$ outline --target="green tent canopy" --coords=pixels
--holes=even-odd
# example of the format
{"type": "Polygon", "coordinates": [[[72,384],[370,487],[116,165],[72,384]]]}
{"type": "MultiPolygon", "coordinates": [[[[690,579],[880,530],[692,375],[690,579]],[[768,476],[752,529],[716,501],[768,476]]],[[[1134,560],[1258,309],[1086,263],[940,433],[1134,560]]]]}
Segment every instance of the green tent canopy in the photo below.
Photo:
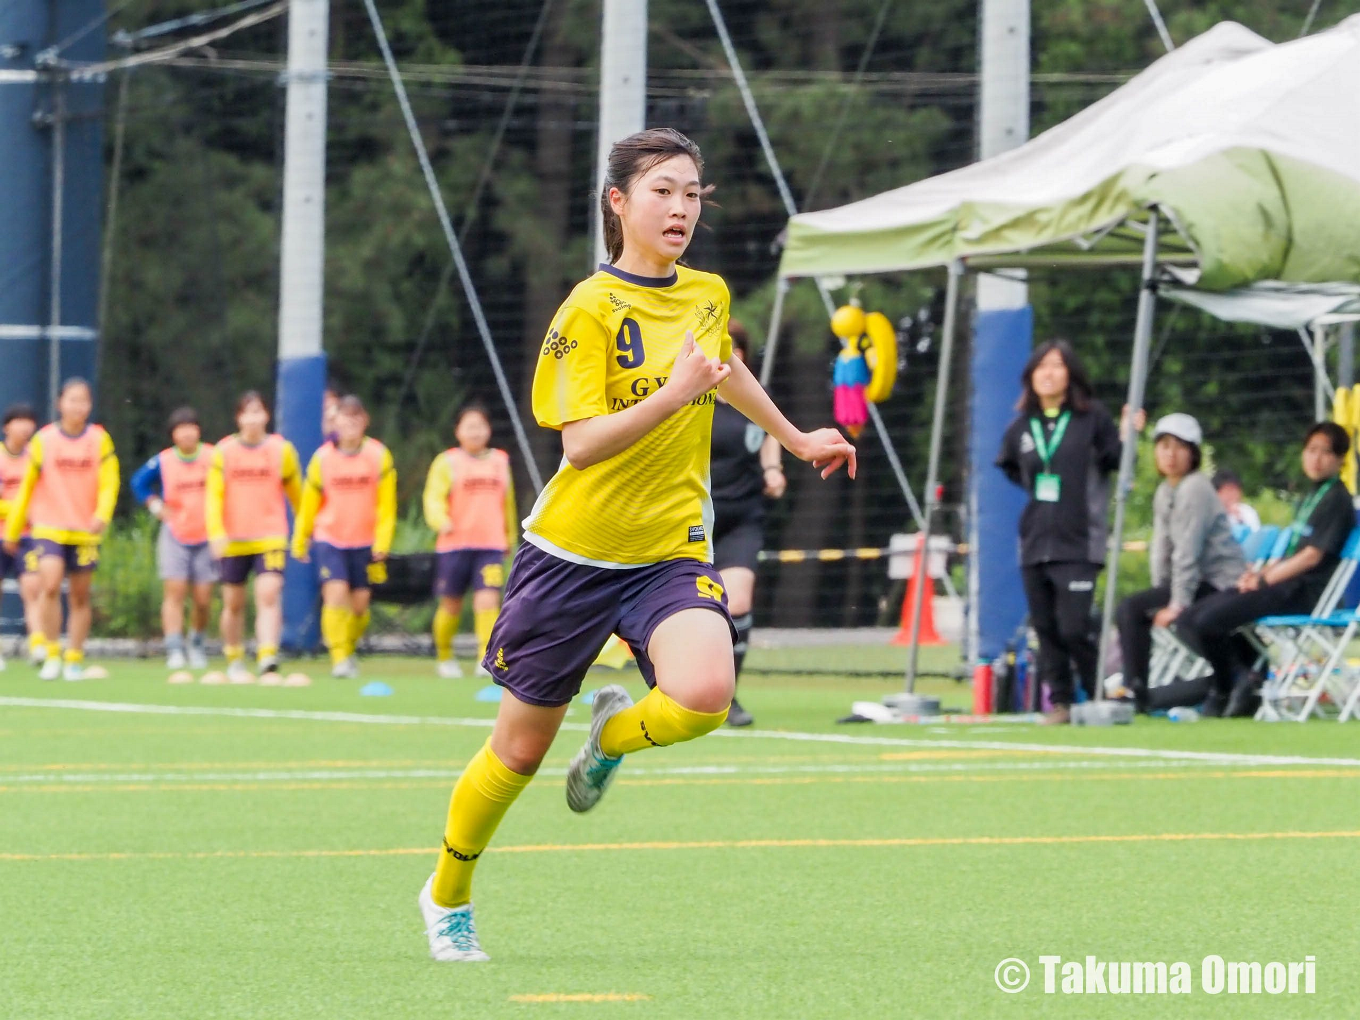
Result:
{"type": "Polygon", "coordinates": [[[1156,261],[1185,285],[1218,292],[1264,280],[1298,283],[1360,282],[1360,58],[1359,14],[1324,33],[1276,46],[1237,23],[1222,23],[1162,58],[1104,99],[1018,148],[970,166],[833,209],[792,216],[780,272],[785,277],[852,275],[937,267],[962,259],[969,267],[1139,264],[1147,210],[1155,205],[1163,216],[1156,261]]]}

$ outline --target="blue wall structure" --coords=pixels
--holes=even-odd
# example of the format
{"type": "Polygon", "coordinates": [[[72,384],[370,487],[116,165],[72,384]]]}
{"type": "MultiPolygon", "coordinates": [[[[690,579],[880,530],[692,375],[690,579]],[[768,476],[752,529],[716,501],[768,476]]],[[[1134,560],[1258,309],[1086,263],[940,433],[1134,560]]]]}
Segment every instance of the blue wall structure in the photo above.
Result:
{"type": "Polygon", "coordinates": [[[1018,526],[1027,497],[993,465],[1005,430],[1013,419],[1020,375],[1032,349],[1033,309],[1028,307],[977,312],[971,369],[970,490],[970,560],[974,574],[969,583],[977,637],[976,655],[981,662],[998,658],[1027,613],[1018,567],[1018,526]]]}
{"type": "MultiPolygon", "coordinates": [[[[60,50],[59,59],[77,63],[105,60],[104,0],[14,0],[0,5],[0,73],[0,90],[0,277],[0,399],[0,408],[16,400],[30,401],[43,414],[47,411],[51,289],[53,154],[54,131],[52,119],[59,101],[53,84],[35,72],[42,51],[74,37],[93,23],[95,27],[60,50]]],[[[60,377],[94,375],[103,199],[103,81],[69,81],[60,86],[65,128],[60,320],[60,377]]]]}
{"type": "MultiPolygon", "coordinates": [[[[311,356],[279,359],[277,373],[277,430],[297,447],[303,471],[322,442],[322,407],[327,375],[327,360],[324,354],[311,356]]],[[[319,585],[314,562],[300,563],[290,558],[286,568],[283,598],[284,620],[282,647],[289,652],[315,652],[320,646],[319,613],[319,585]]]]}

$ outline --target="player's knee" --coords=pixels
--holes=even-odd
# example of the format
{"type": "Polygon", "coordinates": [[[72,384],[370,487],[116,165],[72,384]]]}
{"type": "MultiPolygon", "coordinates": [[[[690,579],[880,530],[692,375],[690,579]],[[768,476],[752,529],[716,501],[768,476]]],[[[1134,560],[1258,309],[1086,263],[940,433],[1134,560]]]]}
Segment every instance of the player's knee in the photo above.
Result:
{"type": "Polygon", "coordinates": [[[673,698],[678,704],[692,712],[709,714],[725,712],[730,705],[735,692],[735,682],[732,669],[713,668],[691,678],[673,698]]]}
{"type": "Polygon", "coordinates": [[[537,772],[552,740],[544,741],[537,733],[521,735],[508,735],[502,740],[498,740],[494,749],[496,756],[507,769],[521,775],[531,775],[537,772]]]}

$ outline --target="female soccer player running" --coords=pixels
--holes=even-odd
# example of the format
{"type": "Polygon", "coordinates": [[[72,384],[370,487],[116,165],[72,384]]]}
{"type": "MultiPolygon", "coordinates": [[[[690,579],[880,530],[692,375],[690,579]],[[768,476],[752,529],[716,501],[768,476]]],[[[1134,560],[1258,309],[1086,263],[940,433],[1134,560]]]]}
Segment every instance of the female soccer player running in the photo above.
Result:
{"type": "Polygon", "coordinates": [[[579,813],[597,804],[626,753],[697,738],[722,724],[734,693],[733,630],[720,577],[709,561],[712,517],[708,486],[710,435],[715,390],[801,460],[813,462],[826,478],[843,464],[855,475],[855,448],[833,429],[801,433],[780,413],[748,369],[731,355],[728,288],[719,277],[678,265],[700,215],[702,158],[696,145],[673,129],[653,129],[628,137],[612,148],[600,201],[611,262],[575,288],[558,313],[541,349],[532,391],[533,412],[540,425],[561,430],[565,459],[526,520],[524,538],[484,663],[506,691],[489,741],[469,763],[454,789],[438,865],[418,897],[432,955],[438,961],[485,961],[474,927],[471,888],[472,870],[510,804],[532,779],[601,644],[614,632],[631,645],[651,692],[635,705],[621,687],[606,686],[595,693],[589,739],[570,765],[567,804],[579,813]]]}
{"type": "Polygon", "coordinates": [[[478,662],[485,656],[491,631],[499,612],[505,558],[516,537],[516,505],[508,453],[489,447],[492,431],[487,410],[475,402],[461,409],[455,422],[455,435],[458,445],[442,453],[430,466],[423,497],[424,516],[429,527],[437,533],[435,595],[439,601],[432,626],[439,676],[451,680],[463,674],[452,654],[465,592],[472,586],[474,625],[479,647],[478,662]]]}
{"type": "MultiPolygon", "coordinates": [[[[12,510],[29,465],[29,443],[36,430],[36,414],[30,405],[16,402],[6,410],[3,422],[3,442],[0,446],[0,531],[12,510]]],[[[0,550],[0,581],[14,574],[18,582],[28,636],[29,659],[36,665],[42,665],[47,653],[41,614],[41,591],[37,569],[38,557],[33,548],[30,529],[25,527],[15,555],[0,550]]],[[[0,669],[4,669],[4,660],[0,657],[0,669]]]]}
{"type": "Polygon", "coordinates": [[[359,676],[354,652],[369,623],[371,586],[386,581],[386,561],[392,542],[396,518],[396,473],[391,453],[381,442],[366,435],[370,419],[360,398],[351,395],[339,399],[334,417],[335,440],[326,442],[311,458],[293,536],[293,557],[305,563],[315,529],[314,552],[321,582],[323,602],[321,628],[331,656],[333,677],[348,678],[359,676]]]}
{"type": "Polygon", "coordinates": [[[93,573],[98,564],[100,543],[115,508],[120,482],[119,467],[112,440],[101,426],[88,422],[94,404],[88,382],[74,377],[63,383],[58,402],[58,420],[40,429],[29,445],[29,463],[15,504],[6,522],[5,551],[15,556],[26,524],[31,524],[40,580],[42,632],[47,643],[47,656],[41,671],[42,679],[78,681],[84,678],[84,646],[91,624],[90,590],[93,573]],[[61,588],[68,579],[67,647],[63,658],[59,640],[62,628],[61,588]]]}
{"type": "Polygon", "coordinates": [[[196,411],[188,406],[175,409],[168,422],[172,445],[148,460],[133,476],[131,484],[135,496],[161,524],[157,545],[158,571],[163,584],[162,619],[167,668],[174,671],[185,668],[204,669],[208,665],[203,636],[209,619],[217,566],[209,549],[205,510],[207,477],[215,447],[201,442],[201,429],[196,411]],[[184,635],[185,602],[192,597],[187,656],[184,635]]]}
{"type": "Polygon", "coordinates": [[[217,443],[207,478],[206,518],[210,547],[218,562],[223,598],[220,626],[230,681],[250,682],[251,676],[244,662],[246,582],[254,572],[257,654],[260,674],[277,672],[278,646],[282,630],[281,595],[289,541],[287,506],[297,508],[301,487],[298,455],[293,445],[282,437],[267,431],[271,412],[258,391],[247,391],[236,402],[238,432],[217,443]]]}

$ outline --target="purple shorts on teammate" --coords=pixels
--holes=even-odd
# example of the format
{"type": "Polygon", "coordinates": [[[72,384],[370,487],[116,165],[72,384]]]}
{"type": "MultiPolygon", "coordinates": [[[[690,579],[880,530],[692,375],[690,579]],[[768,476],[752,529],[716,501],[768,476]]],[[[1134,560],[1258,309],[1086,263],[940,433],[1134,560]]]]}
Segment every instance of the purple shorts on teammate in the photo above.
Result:
{"type": "Polygon", "coordinates": [[[17,578],[27,573],[37,573],[38,557],[35,553],[34,542],[29,536],[20,539],[17,552],[12,556],[0,546],[0,579],[7,578],[13,576],[17,578]]]}
{"type": "Polygon", "coordinates": [[[573,563],[553,556],[526,542],[518,551],[509,578],[504,605],[493,629],[484,663],[496,683],[510,690],[519,701],[549,707],[568,703],[579,691],[584,677],[612,632],[630,644],[647,686],[655,686],[655,670],[646,650],[652,634],[663,621],[682,610],[701,607],[722,614],[735,638],[719,573],[710,564],[681,558],[629,569],[611,569],[573,563]]]}
{"type": "Polygon", "coordinates": [[[70,544],[44,538],[34,538],[32,551],[36,552],[39,560],[51,557],[62,558],[67,573],[85,573],[94,571],[99,564],[100,548],[98,544],[70,544]]]}
{"type": "Polygon", "coordinates": [[[273,550],[263,553],[225,556],[219,562],[219,576],[222,584],[241,585],[246,583],[252,573],[258,576],[264,574],[283,574],[287,560],[287,553],[283,550],[273,550]]]}
{"type": "Polygon", "coordinates": [[[470,586],[474,591],[489,590],[499,590],[504,587],[504,561],[507,553],[500,550],[478,549],[459,549],[437,553],[434,593],[437,598],[461,598],[470,586]]]}
{"type": "Polygon", "coordinates": [[[372,561],[372,547],[344,548],[325,543],[318,542],[313,544],[312,557],[317,564],[319,580],[323,584],[329,581],[345,581],[352,590],[366,590],[374,584],[382,584],[386,579],[386,563],[372,561]]]}

